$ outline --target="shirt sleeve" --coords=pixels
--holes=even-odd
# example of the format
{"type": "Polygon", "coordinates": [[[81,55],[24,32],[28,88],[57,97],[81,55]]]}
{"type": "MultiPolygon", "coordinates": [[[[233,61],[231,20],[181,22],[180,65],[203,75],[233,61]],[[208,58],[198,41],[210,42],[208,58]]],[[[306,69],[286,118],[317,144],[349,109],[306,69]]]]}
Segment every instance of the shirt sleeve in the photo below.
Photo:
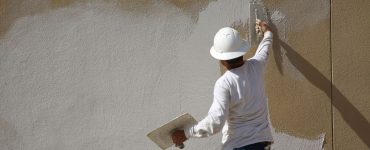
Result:
{"type": "Polygon", "coordinates": [[[264,37],[262,41],[260,43],[257,49],[255,55],[250,59],[253,61],[255,61],[263,66],[265,66],[265,65],[267,62],[269,54],[269,50],[271,49],[273,42],[273,33],[270,31],[268,31],[264,33],[264,37]]]}
{"type": "Polygon", "coordinates": [[[215,134],[222,130],[223,127],[227,118],[229,111],[229,102],[230,96],[229,91],[224,82],[218,80],[215,85],[214,90],[214,97],[213,102],[207,116],[197,124],[189,127],[185,127],[184,131],[187,138],[201,138],[210,136],[215,134]]]}

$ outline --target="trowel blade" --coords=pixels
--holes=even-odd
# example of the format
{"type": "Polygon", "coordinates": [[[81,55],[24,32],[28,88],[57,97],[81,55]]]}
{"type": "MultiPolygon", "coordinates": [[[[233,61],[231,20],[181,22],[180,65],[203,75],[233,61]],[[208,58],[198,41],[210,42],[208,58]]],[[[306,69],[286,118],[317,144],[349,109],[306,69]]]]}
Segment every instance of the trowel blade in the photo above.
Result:
{"type": "Polygon", "coordinates": [[[267,12],[266,8],[263,6],[262,2],[256,0],[252,0],[249,5],[250,10],[249,25],[249,37],[251,44],[252,47],[257,47],[260,41],[259,37],[258,37],[255,29],[256,23],[256,19],[259,19],[263,21],[268,21],[267,12]]]}
{"type": "Polygon", "coordinates": [[[171,134],[172,131],[176,129],[182,129],[187,126],[190,125],[196,124],[197,122],[190,114],[186,113],[172,120],[158,128],[149,133],[147,136],[163,150],[168,148],[174,145],[172,141],[171,134]]]}

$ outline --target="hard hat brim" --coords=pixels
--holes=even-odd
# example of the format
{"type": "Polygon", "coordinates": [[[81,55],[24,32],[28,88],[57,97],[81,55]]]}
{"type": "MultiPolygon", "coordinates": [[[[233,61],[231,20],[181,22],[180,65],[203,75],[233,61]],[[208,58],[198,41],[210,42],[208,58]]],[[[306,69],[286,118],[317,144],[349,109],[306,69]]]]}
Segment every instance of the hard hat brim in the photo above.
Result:
{"type": "Polygon", "coordinates": [[[250,49],[250,44],[247,42],[243,40],[242,45],[237,51],[233,52],[225,52],[221,53],[216,51],[213,45],[210,50],[210,52],[211,56],[215,58],[215,59],[222,60],[228,60],[236,58],[242,56],[247,53],[250,49]]]}

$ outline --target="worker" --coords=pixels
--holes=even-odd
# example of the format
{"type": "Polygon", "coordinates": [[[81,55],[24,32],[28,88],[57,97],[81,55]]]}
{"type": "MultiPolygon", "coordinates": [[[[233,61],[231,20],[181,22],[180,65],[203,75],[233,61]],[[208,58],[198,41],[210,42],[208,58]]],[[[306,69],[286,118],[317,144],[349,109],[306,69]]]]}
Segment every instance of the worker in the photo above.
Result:
{"type": "Polygon", "coordinates": [[[214,38],[214,43],[210,51],[211,55],[216,59],[220,60],[221,64],[228,70],[216,81],[214,88],[214,95],[213,102],[207,116],[201,121],[194,125],[186,127],[182,130],[175,130],[172,134],[172,140],[176,146],[182,146],[183,142],[190,138],[201,138],[210,136],[222,131],[222,150],[269,150],[273,139],[270,127],[267,98],[264,86],[264,72],[268,60],[269,50],[272,46],[273,39],[273,35],[267,23],[257,19],[256,22],[256,32],[263,37],[253,57],[244,62],[243,57],[250,48],[250,44],[246,41],[242,40],[239,34],[235,29],[228,27],[223,28],[218,31],[214,38]]]}

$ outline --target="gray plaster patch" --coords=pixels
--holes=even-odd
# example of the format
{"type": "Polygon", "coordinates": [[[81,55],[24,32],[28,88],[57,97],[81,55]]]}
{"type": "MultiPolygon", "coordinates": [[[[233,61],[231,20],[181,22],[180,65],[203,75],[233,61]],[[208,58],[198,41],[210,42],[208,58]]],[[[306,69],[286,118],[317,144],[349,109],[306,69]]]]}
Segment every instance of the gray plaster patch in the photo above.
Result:
{"type": "Polygon", "coordinates": [[[271,147],[271,150],[323,150],[324,142],[325,138],[325,134],[322,134],[315,138],[311,139],[304,138],[300,137],[293,136],[286,133],[278,132],[274,131],[273,133],[274,143],[271,147]]]}

